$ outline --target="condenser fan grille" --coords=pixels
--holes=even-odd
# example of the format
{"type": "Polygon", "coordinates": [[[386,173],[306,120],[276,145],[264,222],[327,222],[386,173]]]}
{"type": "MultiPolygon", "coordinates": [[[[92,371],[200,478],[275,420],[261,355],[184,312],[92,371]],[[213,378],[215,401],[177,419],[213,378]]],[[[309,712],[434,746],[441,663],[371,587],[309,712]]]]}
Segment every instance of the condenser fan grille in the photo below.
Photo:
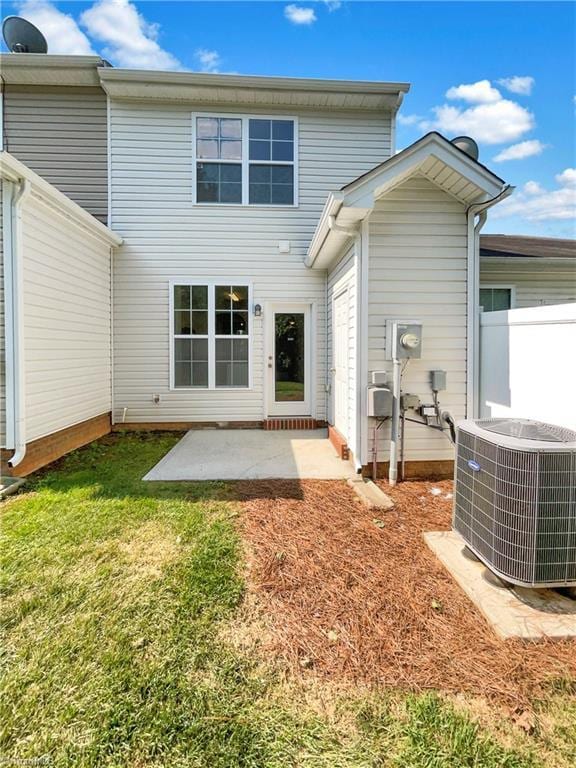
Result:
{"type": "Polygon", "coordinates": [[[543,441],[548,442],[567,443],[576,441],[576,432],[565,428],[536,421],[524,419],[513,419],[504,418],[500,419],[488,419],[476,421],[476,424],[487,431],[511,437],[522,439],[543,441]]]}

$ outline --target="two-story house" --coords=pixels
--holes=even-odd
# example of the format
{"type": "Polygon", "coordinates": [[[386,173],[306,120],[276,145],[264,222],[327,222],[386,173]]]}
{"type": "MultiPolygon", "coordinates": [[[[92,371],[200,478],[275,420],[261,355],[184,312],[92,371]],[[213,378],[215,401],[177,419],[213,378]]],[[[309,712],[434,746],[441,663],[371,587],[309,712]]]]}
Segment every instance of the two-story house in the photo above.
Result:
{"type": "MultiPolygon", "coordinates": [[[[386,320],[416,321],[422,325],[422,353],[402,370],[402,389],[430,402],[430,370],[446,371],[446,387],[440,394],[442,407],[457,419],[474,412],[477,383],[477,315],[480,285],[478,236],[488,209],[511,191],[503,181],[463,149],[433,132],[398,153],[395,147],[395,118],[408,84],[116,70],[93,58],[3,54],[4,91],[4,213],[14,224],[4,236],[4,254],[9,263],[10,321],[3,324],[13,370],[6,388],[6,458],[18,454],[12,472],[23,474],[114,425],[126,428],[290,428],[329,424],[337,442],[346,447],[358,471],[375,459],[388,461],[389,427],[367,416],[367,387],[374,372],[393,372],[386,351],[386,320]],[[50,229],[45,214],[24,215],[29,205],[66,209],[58,228],[74,226],[75,237],[50,229]],[[18,191],[25,182],[33,192],[22,201],[18,191]],[[42,286],[35,277],[39,264],[46,273],[42,286]],[[54,292],[43,308],[43,292],[54,292]]],[[[450,472],[453,449],[443,433],[408,423],[406,433],[408,468],[413,474],[450,472]]]]}

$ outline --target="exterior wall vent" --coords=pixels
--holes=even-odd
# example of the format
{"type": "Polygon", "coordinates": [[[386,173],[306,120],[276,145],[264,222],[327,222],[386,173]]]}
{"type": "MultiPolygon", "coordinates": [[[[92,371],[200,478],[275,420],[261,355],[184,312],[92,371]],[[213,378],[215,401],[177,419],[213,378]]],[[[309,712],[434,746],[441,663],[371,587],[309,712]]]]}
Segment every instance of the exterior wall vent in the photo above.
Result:
{"type": "Polygon", "coordinates": [[[530,420],[503,418],[464,421],[458,425],[453,526],[473,552],[496,574],[507,582],[527,587],[556,587],[576,585],[576,432],[556,426],[530,420]]]}

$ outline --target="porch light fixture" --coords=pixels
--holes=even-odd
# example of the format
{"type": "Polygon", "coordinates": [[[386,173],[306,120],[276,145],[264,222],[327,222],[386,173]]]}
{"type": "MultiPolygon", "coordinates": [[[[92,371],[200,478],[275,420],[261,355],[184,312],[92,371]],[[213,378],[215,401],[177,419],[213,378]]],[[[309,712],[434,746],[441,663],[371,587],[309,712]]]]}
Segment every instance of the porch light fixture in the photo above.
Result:
{"type": "Polygon", "coordinates": [[[262,313],[262,306],[259,304],[255,304],[254,307],[254,316],[257,317],[261,317],[262,313]]]}

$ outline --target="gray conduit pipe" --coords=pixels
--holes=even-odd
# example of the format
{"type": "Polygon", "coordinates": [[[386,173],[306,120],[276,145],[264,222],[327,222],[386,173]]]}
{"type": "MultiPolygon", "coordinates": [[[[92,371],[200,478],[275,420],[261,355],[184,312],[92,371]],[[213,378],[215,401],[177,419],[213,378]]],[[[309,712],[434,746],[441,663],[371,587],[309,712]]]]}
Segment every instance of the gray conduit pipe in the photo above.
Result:
{"type": "Polygon", "coordinates": [[[401,380],[401,364],[399,359],[393,359],[393,391],[391,427],[389,470],[389,484],[394,487],[397,483],[398,475],[398,450],[400,417],[400,402],[401,380]]]}

